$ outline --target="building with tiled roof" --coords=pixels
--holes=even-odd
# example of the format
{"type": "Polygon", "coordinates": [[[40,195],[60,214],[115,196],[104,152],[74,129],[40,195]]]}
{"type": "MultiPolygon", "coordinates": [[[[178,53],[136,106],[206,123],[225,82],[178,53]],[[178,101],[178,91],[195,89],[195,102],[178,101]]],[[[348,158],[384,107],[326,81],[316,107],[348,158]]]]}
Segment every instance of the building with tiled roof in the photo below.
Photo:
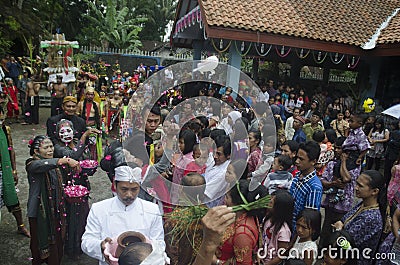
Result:
{"type": "MultiPolygon", "coordinates": [[[[190,11],[195,9],[201,16],[198,20],[203,23],[206,37],[239,40],[281,45],[283,40],[287,46],[310,49],[319,49],[320,45],[332,47],[325,47],[325,51],[343,53],[345,49],[351,55],[366,55],[365,51],[384,49],[391,45],[389,56],[400,54],[400,1],[375,1],[355,0],[297,1],[267,0],[252,1],[212,0],[186,1],[179,2],[176,22],[188,15],[190,11]]],[[[180,39],[186,39],[186,30],[176,31],[180,25],[175,22],[173,41],[175,45],[188,47],[191,43],[180,39]]],[[[182,29],[190,27],[182,20],[182,29]]],[[[202,29],[199,25],[198,30],[202,29]]]]}
{"type": "MultiPolygon", "coordinates": [[[[199,59],[199,50],[213,52],[217,54],[228,53],[230,57],[237,55],[243,58],[253,58],[284,61],[294,64],[306,65],[356,71],[370,66],[370,73],[368,77],[370,85],[369,92],[370,97],[383,92],[375,93],[379,86],[388,85],[387,80],[383,80],[382,71],[385,71],[385,76],[391,78],[391,84],[400,83],[400,79],[393,80],[393,76],[400,74],[400,70],[396,68],[399,63],[400,49],[400,0],[377,0],[373,1],[359,0],[327,0],[323,1],[297,0],[243,0],[239,1],[227,0],[179,0],[171,41],[173,47],[181,47],[194,49],[195,59],[199,59]],[[390,64],[390,70],[386,64],[390,64]]],[[[366,87],[366,81],[359,80],[366,87]]]]}

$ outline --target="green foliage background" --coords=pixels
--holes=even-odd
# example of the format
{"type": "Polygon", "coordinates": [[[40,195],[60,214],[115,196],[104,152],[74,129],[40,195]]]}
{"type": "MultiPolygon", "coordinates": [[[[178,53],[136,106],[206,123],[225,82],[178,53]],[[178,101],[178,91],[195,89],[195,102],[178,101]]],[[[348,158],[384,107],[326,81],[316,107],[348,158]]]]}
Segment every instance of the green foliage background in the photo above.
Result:
{"type": "Polygon", "coordinates": [[[74,0],[70,1],[66,0],[0,0],[1,9],[0,16],[0,57],[16,48],[12,46],[22,43],[24,51],[18,51],[25,55],[29,54],[29,47],[25,40],[32,40],[33,46],[37,48],[41,40],[49,40],[58,31],[65,34],[66,40],[78,40],[81,45],[88,45],[107,46],[111,48],[126,49],[133,49],[141,46],[141,40],[162,41],[165,35],[165,31],[169,22],[174,19],[177,0],[74,0]]]}

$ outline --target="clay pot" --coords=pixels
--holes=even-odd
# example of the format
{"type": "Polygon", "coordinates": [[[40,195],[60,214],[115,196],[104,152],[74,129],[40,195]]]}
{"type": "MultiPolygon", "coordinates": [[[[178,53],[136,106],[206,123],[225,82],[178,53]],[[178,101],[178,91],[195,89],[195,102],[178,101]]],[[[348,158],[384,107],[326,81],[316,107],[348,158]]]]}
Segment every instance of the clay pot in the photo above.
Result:
{"type": "Polygon", "coordinates": [[[120,235],[119,236],[117,240],[118,244],[115,254],[115,257],[119,257],[124,250],[126,246],[127,246],[132,243],[141,242],[146,242],[146,239],[144,235],[138,232],[132,231],[128,231],[126,232],[125,232],[120,235]]]}

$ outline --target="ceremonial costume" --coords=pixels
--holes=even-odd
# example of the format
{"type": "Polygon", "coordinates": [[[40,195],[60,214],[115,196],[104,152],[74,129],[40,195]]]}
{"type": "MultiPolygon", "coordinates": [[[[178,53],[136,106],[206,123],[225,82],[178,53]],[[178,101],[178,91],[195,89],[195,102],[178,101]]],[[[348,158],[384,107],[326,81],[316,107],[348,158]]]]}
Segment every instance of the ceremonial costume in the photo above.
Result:
{"type": "Polygon", "coordinates": [[[39,124],[39,96],[28,96],[27,98],[27,102],[25,102],[25,111],[24,113],[26,122],[29,123],[39,124]],[[29,116],[28,114],[29,112],[29,116]]]}
{"type": "Polygon", "coordinates": [[[15,184],[12,172],[13,171],[10,156],[10,152],[8,148],[13,146],[9,136],[10,134],[10,127],[4,125],[0,127],[0,190],[0,209],[5,205],[10,213],[14,213],[21,210],[20,205],[15,188],[15,184]]]}
{"type": "Polygon", "coordinates": [[[64,206],[65,204],[62,185],[63,179],[61,173],[57,167],[58,158],[48,159],[35,159],[31,158],[26,161],[26,169],[28,176],[29,186],[28,209],[27,213],[29,220],[31,236],[30,246],[32,255],[32,264],[41,264],[47,260],[48,265],[56,265],[61,264],[61,260],[63,255],[63,242],[66,224],[65,219],[65,211],[64,206]]]}
{"type": "Polygon", "coordinates": [[[17,87],[14,85],[11,86],[9,85],[5,87],[5,91],[7,95],[8,94],[12,100],[12,102],[10,101],[8,101],[7,106],[7,116],[8,118],[12,118],[14,113],[18,116],[19,113],[18,100],[17,96],[18,92],[17,87]]]}
{"type": "Polygon", "coordinates": [[[120,105],[116,106],[117,107],[112,107],[110,103],[109,109],[108,107],[107,120],[107,126],[109,129],[110,132],[113,128],[114,127],[118,126],[119,124],[118,125],[120,110],[120,105]]]}
{"type": "MultiPolygon", "coordinates": [[[[82,106],[81,112],[79,116],[86,121],[86,127],[91,127],[99,129],[101,128],[100,111],[96,101],[92,100],[84,99],[82,106]],[[94,112],[94,116],[90,116],[93,107],[94,112]]],[[[89,136],[89,141],[90,159],[94,160],[98,160],[99,155],[101,158],[102,148],[102,142],[100,137],[96,135],[89,136]]],[[[88,88],[85,92],[91,92],[96,94],[93,88],[88,88]]]]}
{"type": "MultiPolygon", "coordinates": [[[[81,254],[81,239],[86,225],[86,221],[89,211],[89,203],[88,196],[86,196],[80,203],[72,203],[66,202],[67,223],[68,225],[67,234],[65,242],[65,248],[66,254],[76,256],[81,254]]],[[[54,157],[68,157],[77,160],[82,160],[90,154],[83,153],[87,150],[85,144],[80,141],[78,141],[73,148],[61,142],[57,142],[54,146],[54,157]]],[[[74,175],[74,172],[67,171],[66,177],[64,184],[70,182],[76,185],[81,185],[87,187],[90,191],[90,183],[87,174],[74,175]]]]}
{"type": "Polygon", "coordinates": [[[46,124],[47,126],[47,136],[54,142],[57,137],[56,136],[56,124],[62,119],[70,120],[74,126],[75,132],[74,138],[76,138],[80,139],[83,134],[86,130],[86,125],[85,120],[80,117],[73,115],[69,116],[64,113],[58,115],[49,117],[46,124]]]}
{"type": "Polygon", "coordinates": [[[97,73],[99,78],[98,85],[99,83],[98,88],[99,90],[102,84],[106,84],[107,82],[106,78],[107,76],[107,67],[103,64],[99,64],[97,71],[97,73]]]}
{"type": "Polygon", "coordinates": [[[63,99],[64,99],[63,97],[59,98],[52,96],[51,101],[51,115],[52,117],[58,115],[63,112],[62,109],[63,99]]]}

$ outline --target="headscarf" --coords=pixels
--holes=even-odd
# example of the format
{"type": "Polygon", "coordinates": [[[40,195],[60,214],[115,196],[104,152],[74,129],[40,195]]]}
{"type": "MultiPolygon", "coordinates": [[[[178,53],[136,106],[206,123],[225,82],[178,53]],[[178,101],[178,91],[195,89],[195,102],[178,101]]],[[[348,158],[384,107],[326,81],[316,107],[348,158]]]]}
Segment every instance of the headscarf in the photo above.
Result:
{"type": "Polygon", "coordinates": [[[66,96],[65,98],[64,96],[63,103],[63,104],[67,102],[71,102],[69,101],[76,103],[78,102],[76,97],[72,96],[66,96]]]}

